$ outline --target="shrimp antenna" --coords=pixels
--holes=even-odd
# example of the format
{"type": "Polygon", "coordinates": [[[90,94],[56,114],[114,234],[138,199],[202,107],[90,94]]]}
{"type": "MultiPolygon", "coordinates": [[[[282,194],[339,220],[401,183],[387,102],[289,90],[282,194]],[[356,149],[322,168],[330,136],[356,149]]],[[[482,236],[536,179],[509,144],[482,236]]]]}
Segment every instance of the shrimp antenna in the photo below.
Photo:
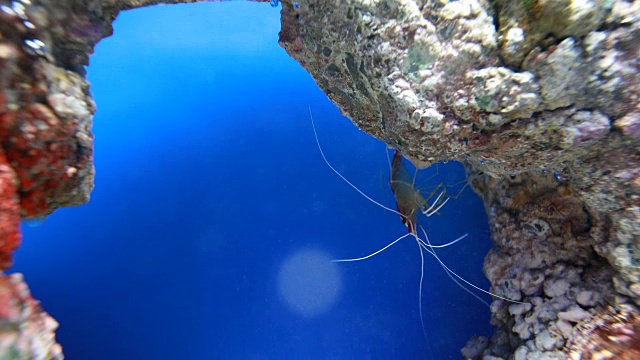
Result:
{"type": "MultiPolygon", "coordinates": [[[[358,258],[346,259],[332,260],[332,262],[352,262],[364,260],[368,259],[382,252],[408,236],[411,235],[416,235],[412,233],[408,233],[398,238],[379,250],[366,256],[358,258]]],[[[454,244],[464,239],[469,234],[465,234],[457,239],[448,243],[440,245],[436,245],[426,244],[418,237],[419,243],[425,247],[425,249],[430,248],[443,248],[454,244]]]]}
{"type": "MultiPolygon", "coordinates": [[[[427,335],[426,328],[424,324],[422,306],[422,291],[424,279],[424,261],[423,248],[428,252],[433,255],[434,248],[440,248],[449,246],[454,244],[468,236],[468,234],[464,234],[464,235],[446,244],[440,245],[436,245],[426,244],[423,240],[419,238],[415,232],[415,225],[413,226],[414,232],[410,234],[413,235],[418,245],[421,261],[421,270],[419,286],[419,312],[422,329],[424,337],[428,345],[429,341],[427,335]]],[[[456,284],[475,297],[480,301],[489,306],[489,304],[478,296],[464,287],[453,277],[445,270],[447,274],[456,284]]]]}
{"type": "Polygon", "coordinates": [[[320,144],[312,114],[310,105],[309,107],[309,112],[312,126],[316,142],[321,155],[323,159],[327,166],[347,184],[355,190],[361,195],[374,204],[388,211],[396,214],[402,216],[402,214],[397,211],[386,206],[378,202],[366,194],[353,184],[337,170],[330,164],[326,157],[320,144]]]}
{"type": "MultiPolygon", "coordinates": [[[[500,296],[488,291],[481,288],[468,281],[453,271],[445,265],[436,253],[434,249],[431,245],[425,230],[421,225],[420,227],[425,237],[424,241],[425,245],[429,245],[425,249],[436,258],[447,274],[453,275],[466,284],[472,287],[477,290],[489,295],[508,302],[520,304],[526,304],[526,302],[522,302],[510,299],[500,296]]],[[[481,299],[475,294],[468,289],[463,286],[454,279],[455,282],[463,289],[477,298],[484,303],[488,305],[485,301],[481,299]]],[[[420,238],[415,235],[420,242],[422,242],[420,238]]],[[[468,234],[463,235],[465,238],[468,234]]]]}
{"type": "Polygon", "coordinates": [[[422,306],[422,292],[424,276],[424,256],[422,250],[422,246],[419,240],[418,245],[421,261],[421,270],[419,286],[419,313],[421,325],[424,337],[425,337],[425,341],[429,344],[428,336],[427,335],[426,328],[424,324],[422,306]]]}
{"type": "MultiPolygon", "coordinates": [[[[482,303],[489,307],[490,305],[483,299],[468,289],[449,273],[448,267],[443,267],[444,270],[448,277],[462,289],[474,297],[482,303]]],[[[435,256],[433,248],[437,247],[430,244],[425,243],[421,238],[414,234],[419,245],[421,249],[420,250],[424,249],[432,255],[435,256]]],[[[460,237],[451,243],[454,243],[467,237],[469,234],[465,234],[460,237]]]]}
{"type": "Polygon", "coordinates": [[[382,252],[395,244],[401,240],[412,234],[408,233],[398,238],[381,249],[375,252],[363,257],[358,258],[348,259],[332,260],[332,262],[353,262],[358,261],[365,260],[374,256],[382,252]]]}

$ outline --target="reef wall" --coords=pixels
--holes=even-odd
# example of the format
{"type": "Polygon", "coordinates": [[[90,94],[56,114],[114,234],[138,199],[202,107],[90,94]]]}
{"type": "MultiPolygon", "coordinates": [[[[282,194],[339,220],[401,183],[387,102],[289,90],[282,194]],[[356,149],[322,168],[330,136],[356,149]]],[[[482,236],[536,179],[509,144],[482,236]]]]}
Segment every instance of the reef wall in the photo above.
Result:
{"type": "MultiPolygon", "coordinates": [[[[485,202],[495,246],[485,259],[485,272],[496,293],[527,303],[511,304],[496,300],[492,305],[492,322],[500,328],[492,339],[473,338],[463,350],[465,358],[508,359],[564,358],[600,354],[605,358],[640,359],[640,180],[640,2],[620,0],[455,0],[361,0],[341,1],[309,0],[294,2],[282,1],[281,46],[310,72],[320,87],[359,127],[396,148],[420,166],[451,159],[465,162],[471,184],[485,202]]],[[[112,34],[111,23],[121,10],[159,3],[195,2],[174,0],[19,0],[0,2],[0,271],[10,267],[12,251],[20,244],[19,218],[44,217],[59,207],[86,203],[93,185],[91,120],[96,107],[88,90],[84,67],[98,40],[112,34]]],[[[11,298],[16,279],[1,275],[0,294],[11,298]]],[[[0,312],[0,325],[17,323],[4,312],[0,312]]],[[[3,341],[0,352],[22,347],[3,341]]],[[[54,342],[47,347],[51,358],[59,354],[54,342]]],[[[43,326],[52,342],[55,325],[43,326]]]]}
{"type": "Polygon", "coordinates": [[[627,359],[640,358],[640,325],[636,306],[640,303],[640,89],[640,1],[485,1],[479,0],[437,1],[396,0],[392,1],[308,1],[299,7],[283,4],[281,45],[311,73],[321,88],[359,127],[399,149],[417,164],[425,165],[444,160],[459,160],[467,165],[470,182],[483,199],[489,218],[494,246],[485,259],[485,272],[497,294],[527,303],[522,305],[496,301],[492,305],[492,322],[500,328],[492,339],[473,339],[462,352],[468,358],[562,359],[580,354],[584,360],[597,353],[605,358],[627,359]],[[613,323],[620,333],[607,333],[613,323]],[[603,318],[614,319],[605,326],[603,318]]]}

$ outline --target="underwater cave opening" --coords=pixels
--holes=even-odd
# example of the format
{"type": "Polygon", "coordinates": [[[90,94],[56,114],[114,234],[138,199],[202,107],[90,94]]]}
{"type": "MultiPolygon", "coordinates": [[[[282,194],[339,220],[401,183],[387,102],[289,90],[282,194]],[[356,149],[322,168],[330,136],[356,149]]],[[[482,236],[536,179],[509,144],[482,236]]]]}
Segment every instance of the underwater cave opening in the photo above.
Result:
{"type": "MultiPolygon", "coordinates": [[[[388,213],[363,199],[326,168],[315,144],[307,110],[311,103],[323,146],[333,165],[371,197],[394,208],[384,144],[357,129],[322,93],[308,74],[278,46],[279,13],[266,4],[232,2],[149,7],[121,13],[114,24],[115,35],[99,43],[87,71],[98,110],[94,118],[96,185],[88,205],[58,210],[37,227],[24,227],[24,238],[12,271],[23,272],[35,296],[46,310],[61,323],[56,335],[68,358],[114,359],[307,358],[459,358],[459,350],[472,335],[491,335],[488,309],[456,286],[432,258],[425,258],[424,317],[430,344],[425,344],[418,314],[417,298],[420,260],[415,243],[408,239],[368,261],[339,266],[335,275],[342,287],[331,304],[316,316],[301,316],[289,308],[279,289],[278,273],[287,268],[286,260],[306,249],[319,249],[337,258],[367,254],[407,231],[396,214],[388,213]]],[[[490,288],[482,272],[482,261],[491,244],[482,202],[469,188],[425,223],[433,243],[446,243],[467,232],[470,238],[438,253],[448,266],[479,287],[490,288]]],[[[465,176],[460,163],[441,164],[437,182],[455,183],[465,176]]],[[[431,175],[422,171],[419,182],[431,175]]]]}

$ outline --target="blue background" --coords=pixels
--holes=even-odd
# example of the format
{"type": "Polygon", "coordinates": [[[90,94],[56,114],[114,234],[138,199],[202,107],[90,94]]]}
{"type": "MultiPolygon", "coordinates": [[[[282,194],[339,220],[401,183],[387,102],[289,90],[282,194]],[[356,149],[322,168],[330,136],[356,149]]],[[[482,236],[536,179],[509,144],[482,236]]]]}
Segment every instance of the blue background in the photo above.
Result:
{"type": "MultiPolygon", "coordinates": [[[[420,260],[415,241],[407,238],[376,257],[357,263],[337,264],[343,287],[331,309],[311,318],[293,312],[277,289],[277,274],[285,259],[304,249],[319,249],[335,259],[367,255],[407,232],[397,216],[370,203],[334,175],[323,162],[314,139],[308,111],[311,105],[322,144],[331,163],[370,196],[392,208],[396,206],[388,184],[388,165],[384,144],[357,129],[319,90],[310,76],[278,46],[279,10],[266,4],[231,2],[150,7],[121,13],[114,25],[115,35],[99,43],[87,72],[98,108],[94,121],[96,185],[88,205],[58,210],[37,227],[24,226],[24,240],[12,271],[23,272],[34,295],[60,323],[57,338],[69,359],[457,359],[461,348],[472,335],[491,335],[488,308],[456,286],[426,253],[423,307],[428,343],[422,333],[418,311],[420,260]]],[[[469,238],[438,253],[450,268],[478,286],[490,288],[482,273],[482,261],[491,244],[482,201],[468,188],[459,199],[452,199],[438,216],[422,220],[433,243],[445,243],[469,232],[469,238]]],[[[440,165],[440,174],[429,182],[452,184],[465,178],[460,164],[440,165]]],[[[420,173],[420,179],[430,178],[433,168],[420,173]]]]}

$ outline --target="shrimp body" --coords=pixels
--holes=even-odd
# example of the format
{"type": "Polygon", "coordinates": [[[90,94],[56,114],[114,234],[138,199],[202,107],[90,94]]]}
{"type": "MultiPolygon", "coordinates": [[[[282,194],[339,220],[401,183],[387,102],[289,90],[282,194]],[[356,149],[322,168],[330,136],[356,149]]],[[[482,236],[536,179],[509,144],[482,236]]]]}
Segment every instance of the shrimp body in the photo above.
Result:
{"type": "Polygon", "coordinates": [[[417,216],[420,211],[426,216],[430,216],[436,213],[448,200],[448,198],[441,200],[447,191],[443,189],[432,204],[429,204],[429,200],[443,187],[437,186],[433,192],[426,198],[423,195],[415,186],[415,177],[411,178],[403,160],[401,153],[396,148],[391,165],[390,185],[396,201],[396,206],[403,223],[407,226],[408,232],[417,235],[417,216]]]}
{"type": "Polygon", "coordinates": [[[392,160],[391,167],[390,186],[395,197],[397,210],[400,214],[402,221],[407,227],[409,233],[414,233],[417,220],[418,212],[426,207],[427,202],[419,191],[415,189],[414,184],[403,161],[400,151],[396,149],[392,160]]]}
{"type": "Polygon", "coordinates": [[[446,188],[441,185],[436,186],[429,196],[424,196],[415,186],[417,170],[412,179],[404,162],[402,154],[396,149],[390,165],[391,169],[390,186],[395,197],[397,211],[380,203],[362,191],[332,166],[326,157],[319,141],[310,107],[309,114],[317,146],[324,162],[343,181],[366,199],[377,206],[390,212],[399,215],[408,229],[408,233],[401,236],[382,248],[364,257],[333,260],[333,262],[354,262],[368,259],[382,252],[407,237],[412,237],[418,245],[421,262],[421,272],[419,290],[419,305],[420,319],[426,336],[422,313],[422,290],[424,261],[423,250],[433,256],[452,280],[462,289],[488,306],[486,302],[466,287],[462,283],[490,296],[513,303],[522,304],[524,303],[494,294],[471,283],[460,276],[443,263],[437,254],[435,249],[450,246],[466,238],[468,234],[463,235],[454,240],[444,244],[438,245],[431,244],[426,232],[418,222],[418,217],[420,212],[427,217],[433,216],[447,203],[450,197],[446,196],[446,188]],[[435,195],[435,200],[431,200],[435,195]]]}

